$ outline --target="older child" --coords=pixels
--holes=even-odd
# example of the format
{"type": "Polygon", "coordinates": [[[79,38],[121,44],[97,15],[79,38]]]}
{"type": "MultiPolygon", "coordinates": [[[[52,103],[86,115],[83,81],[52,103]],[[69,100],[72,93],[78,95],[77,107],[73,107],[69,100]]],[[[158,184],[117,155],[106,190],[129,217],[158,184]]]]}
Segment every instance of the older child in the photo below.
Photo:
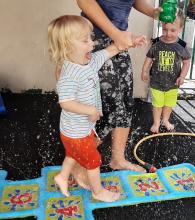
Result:
{"type": "Polygon", "coordinates": [[[161,115],[162,115],[162,122],[168,131],[174,130],[174,125],[169,122],[170,115],[174,106],[176,106],[177,99],[177,95],[178,87],[184,83],[184,80],[188,72],[190,65],[190,54],[187,49],[184,41],[179,38],[179,34],[182,29],[184,25],[184,17],[182,11],[178,10],[176,19],[174,23],[162,23],[162,36],[154,40],[152,46],[148,52],[143,66],[142,71],[141,77],[143,81],[147,81],[150,79],[150,89],[152,98],[153,112],[153,118],[154,122],[150,130],[154,133],[158,133],[159,131],[161,115]],[[149,76],[149,69],[150,70],[150,78],[149,76]]]}
{"type": "MultiPolygon", "coordinates": [[[[76,164],[86,169],[86,173],[93,198],[107,202],[112,202],[118,200],[121,194],[117,192],[112,192],[103,188],[101,184],[100,173],[101,157],[96,147],[94,137],[95,132],[94,127],[97,120],[99,120],[102,115],[102,111],[99,82],[98,71],[106,60],[117,54],[119,52],[115,45],[111,45],[105,49],[92,54],[94,44],[91,38],[92,30],[93,28],[91,23],[86,19],[80,16],[66,15],[53,20],[49,25],[48,30],[49,44],[51,56],[58,66],[57,71],[57,91],[59,98],[59,102],[62,109],[60,120],[60,125],[61,139],[66,151],[66,156],[63,163],[61,172],[54,178],[61,191],[65,196],[69,196],[68,187],[68,178],[73,169],[76,164]],[[60,75],[59,73],[59,69],[61,69],[60,75]]],[[[145,40],[144,36],[136,39],[135,44],[143,44],[145,40]]]]}

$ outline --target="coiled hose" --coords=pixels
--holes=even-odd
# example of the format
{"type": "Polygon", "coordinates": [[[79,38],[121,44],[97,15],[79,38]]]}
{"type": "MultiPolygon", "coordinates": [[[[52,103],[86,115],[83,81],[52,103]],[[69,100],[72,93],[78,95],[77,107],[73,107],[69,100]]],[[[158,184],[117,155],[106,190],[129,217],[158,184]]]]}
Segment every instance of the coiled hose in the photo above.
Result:
{"type": "Polygon", "coordinates": [[[175,132],[173,133],[162,133],[150,135],[145,137],[138,142],[135,146],[133,152],[134,156],[139,163],[145,167],[148,172],[153,173],[157,171],[157,168],[150,164],[145,162],[138,157],[137,154],[137,150],[138,148],[141,144],[149,139],[156,138],[154,137],[169,136],[190,136],[195,137],[195,134],[193,133],[185,133],[179,132],[175,132]]]}

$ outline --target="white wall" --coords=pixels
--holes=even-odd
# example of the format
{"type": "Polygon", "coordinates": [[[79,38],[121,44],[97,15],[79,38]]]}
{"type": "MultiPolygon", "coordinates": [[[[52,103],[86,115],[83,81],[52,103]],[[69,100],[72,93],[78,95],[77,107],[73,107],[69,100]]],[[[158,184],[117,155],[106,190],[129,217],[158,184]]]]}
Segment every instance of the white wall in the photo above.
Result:
{"type": "Polygon", "coordinates": [[[47,91],[55,89],[54,67],[49,60],[47,49],[47,25],[52,19],[63,14],[78,14],[79,10],[73,0],[0,0],[0,25],[1,29],[0,40],[1,44],[0,48],[0,89],[5,87],[17,92],[33,88],[40,88],[47,91]]]}
{"type": "MultiPolygon", "coordinates": [[[[54,66],[49,59],[47,49],[47,25],[52,19],[63,14],[79,14],[80,12],[76,4],[75,0],[0,0],[0,25],[1,29],[0,40],[1,44],[0,49],[0,89],[7,88],[14,92],[19,92],[34,88],[42,89],[44,91],[50,91],[55,89],[54,66]]],[[[140,80],[140,73],[143,60],[145,56],[146,48],[144,49],[131,49],[130,52],[132,56],[134,70],[135,86],[135,96],[145,96],[144,85],[140,80]]],[[[144,34],[151,38],[152,34],[152,20],[134,10],[131,14],[130,19],[130,30],[138,34],[144,34]]]]}
{"type": "MultiPolygon", "coordinates": [[[[142,48],[130,49],[129,51],[131,56],[133,69],[134,73],[134,96],[137,97],[146,98],[148,90],[148,85],[145,83],[141,81],[141,71],[145,56],[148,50],[148,46],[142,48]]],[[[153,19],[146,16],[142,14],[135,10],[132,10],[130,17],[129,24],[129,30],[138,35],[142,35],[143,33],[147,38],[149,42],[152,37],[153,33],[153,19]]]]}

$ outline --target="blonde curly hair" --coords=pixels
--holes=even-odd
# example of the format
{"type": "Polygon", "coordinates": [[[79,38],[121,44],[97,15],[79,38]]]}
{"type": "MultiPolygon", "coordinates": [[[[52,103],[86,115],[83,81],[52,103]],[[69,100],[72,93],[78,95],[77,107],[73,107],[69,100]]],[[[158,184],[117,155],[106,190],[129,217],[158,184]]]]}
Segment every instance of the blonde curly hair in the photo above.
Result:
{"type": "Polygon", "coordinates": [[[61,65],[64,61],[65,60],[69,60],[69,55],[71,52],[73,47],[72,46],[72,40],[74,39],[78,39],[84,34],[89,31],[92,32],[93,28],[93,26],[91,22],[87,19],[81,16],[73,15],[64,15],[52,20],[48,26],[48,35],[49,53],[51,57],[51,58],[57,65],[61,65]]]}

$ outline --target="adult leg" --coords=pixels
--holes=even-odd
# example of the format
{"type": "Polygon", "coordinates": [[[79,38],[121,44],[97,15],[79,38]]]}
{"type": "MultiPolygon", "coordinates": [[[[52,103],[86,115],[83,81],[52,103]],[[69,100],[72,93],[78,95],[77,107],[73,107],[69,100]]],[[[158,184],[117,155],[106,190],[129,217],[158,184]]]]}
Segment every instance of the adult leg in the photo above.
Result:
{"type": "MultiPolygon", "coordinates": [[[[116,57],[113,58],[113,67],[116,74],[116,79],[118,79],[118,82],[115,90],[114,90],[117,94],[115,100],[115,109],[114,113],[115,117],[112,123],[113,130],[112,131],[112,153],[110,165],[111,169],[122,169],[131,170],[139,172],[145,172],[145,169],[140,166],[131,163],[125,159],[125,150],[130,130],[133,110],[134,101],[133,96],[133,73],[132,69],[131,60],[128,52],[125,52],[116,57]]],[[[114,88],[114,83],[113,86],[114,88]]]]}
{"type": "MultiPolygon", "coordinates": [[[[143,168],[139,166],[131,164],[130,162],[126,160],[124,154],[128,138],[130,128],[131,124],[132,111],[133,101],[133,78],[131,62],[128,52],[125,52],[121,54],[114,57],[106,62],[99,72],[100,82],[101,88],[101,92],[103,111],[103,117],[100,122],[99,125],[101,131],[99,134],[102,140],[112,129],[112,153],[110,165],[111,169],[123,169],[134,170],[139,172],[146,172],[143,168]]],[[[96,47],[97,50],[102,49],[110,44],[110,40],[104,36],[100,39],[97,40],[96,47]]]]}
{"type": "Polygon", "coordinates": [[[125,154],[126,143],[128,138],[130,128],[116,128],[112,130],[112,154],[111,159],[110,166],[112,169],[123,170],[131,170],[139,172],[145,172],[145,169],[138,165],[133,164],[126,160],[124,156],[125,154]]]}
{"type": "Polygon", "coordinates": [[[72,170],[74,166],[76,161],[73,159],[69,157],[66,157],[62,165],[62,168],[59,174],[57,174],[54,178],[54,180],[60,189],[61,192],[66,196],[70,196],[70,193],[68,191],[68,181],[71,171],[72,170]]]}

